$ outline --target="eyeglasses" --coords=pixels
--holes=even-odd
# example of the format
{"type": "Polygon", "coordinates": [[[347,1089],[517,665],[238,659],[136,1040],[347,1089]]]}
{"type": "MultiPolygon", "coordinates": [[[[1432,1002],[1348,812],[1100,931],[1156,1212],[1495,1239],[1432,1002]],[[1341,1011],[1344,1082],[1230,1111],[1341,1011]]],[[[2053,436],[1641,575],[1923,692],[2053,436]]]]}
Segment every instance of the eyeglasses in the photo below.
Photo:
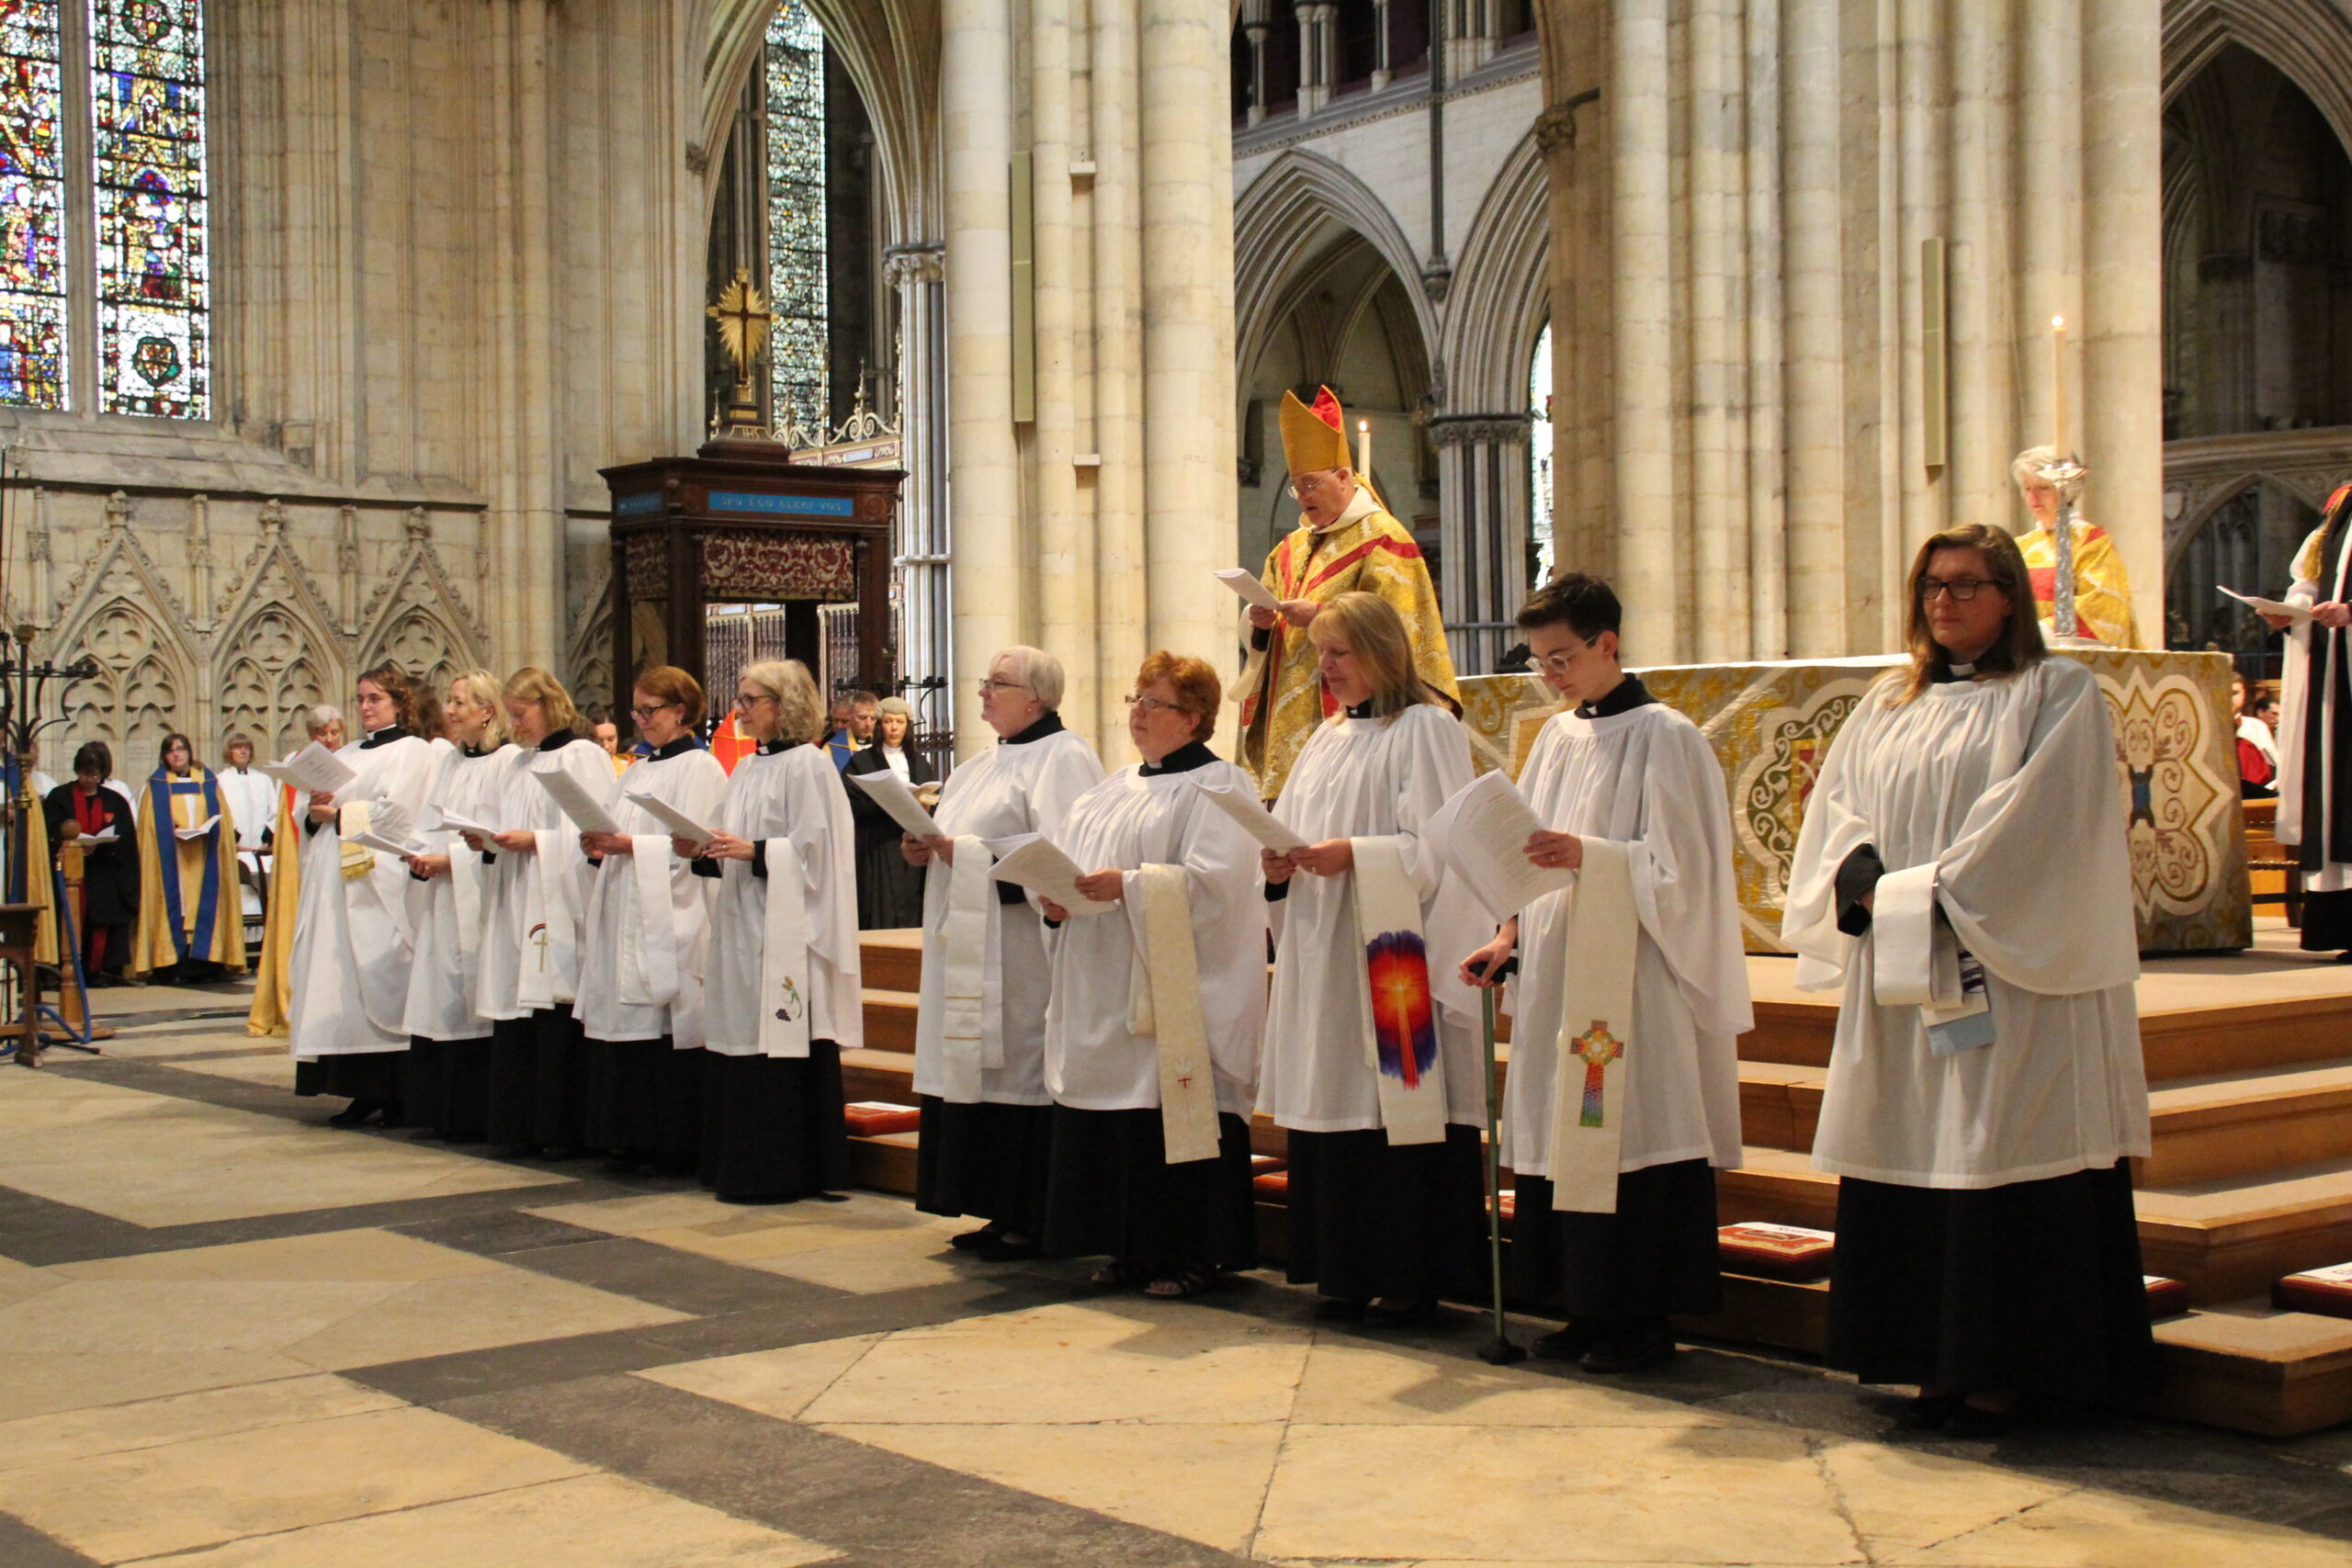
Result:
{"type": "Polygon", "coordinates": [[[1583,654],[1591,650],[1592,644],[1587,643],[1567,650],[1538,658],[1530,657],[1529,668],[1557,674],[1565,674],[1583,654]]]}
{"type": "Polygon", "coordinates": [[[1128,707],[1140,709],[1148,715],[1165,711],[1178,711],[1181,705],[1147,695],[1130,693],[1122,699],[1128,707]]]}
{"type": "Polygon", "coordinates": [[[633,706],[629,711],[633,717],[641,722],[648,720],[666,709],[684,705],[677,703],[664,703],[644,706],[633,706]]]}
{"type": "Polygon", "coordinates": [[[763,703],[778,703],[780,699],[770,694],[751,694],[739,692],[735,698],[735,705],[738,708],[748,709],[755,707],[763,703]]]}
{"type": "Polygon", "coordinates": [[[1031,689],[1024,683],[997,681],[989,677],[978,682],[978,694],[984,697],[999,691],[1019,691],[1031,689]]]}
{"type": "Polygon", "coordinates": [[[1933,603],[1939,593],[1949,593],[1953,600],[1963,603],[1971,601],[1984,588],[1999,586],[1991,581],[1971,578],[1945,580],[1922,576],[1916,584],[1918,596],[1923,604],[1933,603]]]}
{"type": "Polygon", "coordinates": [[[1337,475],[1327,475],[1295,481],[1286,487],[1286,493],[1292,500],[1304,500],[1309,492],[1318,491],[1334,482],[1337,475]]]}

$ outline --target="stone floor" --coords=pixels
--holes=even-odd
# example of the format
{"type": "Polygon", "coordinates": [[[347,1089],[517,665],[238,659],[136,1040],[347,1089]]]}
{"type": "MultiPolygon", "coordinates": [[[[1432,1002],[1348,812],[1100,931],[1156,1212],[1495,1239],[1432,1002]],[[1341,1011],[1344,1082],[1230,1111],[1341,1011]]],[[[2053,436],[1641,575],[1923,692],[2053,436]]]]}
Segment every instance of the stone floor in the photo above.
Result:
{"type": "Polygon", "coordinates": [[[1467,1314],[1453,1332],[1380,1339],[1313,1324],[1305,1295],[1261,1275],[1202,1302],[1169,1305],[1090,1288],[1079,1265],[979,1266],[944,1246],[951,1226],[876,1194],[775,1209],[726,1207],[687,1188],[317,1126],[327,1106],[292,1100],[284,1055],[207,1012],[205,997],[152,1009],[95,1059],[58,1051],[41,1072],[0,1067],[0,1301],[12,1329],[0,1351],[0,1565],[170,1562],[188,1568],[481,1564],[511,1568],[765,1568],[820,1562],[904,1568],[1056,1564],[1947,1564],[1958,1568],[2342,1565],[2352,1561],[2352,1430],[2277,1444],[2130,1419],[2088,1420],[1984,1444],[1917,1438],[1894,1426],[1891,1398],[1803,1365],[1702,1346],[1656,1375],[1609,1382],[1547,1366],[1486,1367],[1467,1314]]]}

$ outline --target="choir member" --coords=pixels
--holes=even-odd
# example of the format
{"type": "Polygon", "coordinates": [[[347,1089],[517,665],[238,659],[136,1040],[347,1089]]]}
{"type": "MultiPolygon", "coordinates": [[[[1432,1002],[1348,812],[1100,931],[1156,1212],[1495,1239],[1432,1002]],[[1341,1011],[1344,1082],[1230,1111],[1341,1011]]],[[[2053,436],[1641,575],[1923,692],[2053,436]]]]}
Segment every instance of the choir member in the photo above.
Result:
{"type": "Polygon", "coordinates": [[[1047,918],[1065,924],[1055,939],[1044,1073],[1055,1108],[1045,1248],[1057,1255],[1110,1255],[1098,1284],[1142,1284],[1157,1298],[1190,1297],[1215,1286],[1223,1269],[1250,1267],[1255,1256],[1248,1116],[1255,1098],[1259,1048],[1265,1020],[1266,919],[1255,841],[1200,793],[1202,784],[1249,792],[1253,777],[1208,750],[1222,690],[1207,662],[1160,651],[1145,660],[1128,700],[1130,735],[1143,761],[1106,779],[1073,802],[1055,840],[1083,873],[1076,886],[1091,903],[1116,903],[1109,912],[1046,904],[1047,918]]]}
{"type": "Polygon", "coordinates": [[[499,680],[488,671],[477,670],[453,677],[440,709],[453,748],[437,755],[416,838],[428,852],[409,858],[411,874],[423,885],[414,897],[415,944],[403,1026],[410,1038],[405,1111],[413,1123],[451,1143],[487,1140],[492,1023],[478,1009],[488,871],[482,857],[438,817],[445,810],[486,825],[496,814],[507,776],[520,754],[504,741],[499,680]]]}
{"type": "MultiPolygon", "coordinates": [[[[2291,624],[2284,664],[2276,834],[2282,845],[2295,845],[2304,889],[2300,943],[2304,952],[2339,952],[2339,962],[2352,962],[2352,484],[2334,495],[2319,527],[2306,538],[2296,555],[2288,602],[2310,611],[2310,619],[2291,624]]],[[[2274,629],[2290,628],[2286,617],[2266,617],[2274,629]]]]}
{"type": "MultiPolygon", "coordinates": [[[[861,930],[895,930],[919,925],[924,902],[925,869],[910,863],[902,852],[902,833],[893,818],[863,790],[846,784],[858,840],[858,899],[861,930]]],[[[927,760],[910,745],[912,711],[901,698],[892,697],[879,701],[873,743],[854,754],[845,769],[846,775],[888,771],[927,799],[938,796],[937,773],[927,760]]]]}
{"type": "Polygon", "coordinates": [[[1016,884],[991,881],[986,842],[1035,832],[1057,840],[1071,804],[1104,776],[1092,748],[1058,717],[1066,677],[1058,660],[1040,649],[1019,645],[999,652],[980,685],[980,712],[997,742],[957,768],[943,789],[935,818],[944,833],[929,842],[905,836],[903,858],[926,871],[921,918],[924,947],[914,1078],[922,1117],[918,1147],[917,1206],[928,1213],[978,1217],[986,1224],[955,1237],[955,1245],[997,1262],[1035,1256],[1043,1234],[1053,1118],[1045,1081],[1044,1032],[1051,980],[1043,925],[1035,905],[1016,884]],[[978,1018],[952,1017],[977,1002],[978,1018]]]}
{"type": "Polygon", "coordinates": [[[1918,1384],[1910,1418],[1965,1436],[1991,1436],[2015,1421],[2020,1394],[2086,1398],[2128,1392],[2144,1376],[2152,1349],[2128,1157],[2150,1152],[2150,1122],[2134,998],[2137,932],[2109,705],[2088,669],[2044,649],[2025,561],[2006,532],[1974,524],[1932,536],[1914,560],[1905,627],[1910,662],[1872,687],[1835,738],[1811,795],[1792,868],[1781,936],[1800,954],[1800,987],[1844,987],[1814,1164],[1840,1177],[1828,1352],[1864,1382],[1918,1384]]]}
{"type": "Polygon", "coordinates": [[[1469,740],[1448,698],[1418,674],[1405,626],[1391,604],[1376,594],[1352,591],[1332,598],[1307,627],[1322,687],[1339,710],[1310,735],[1294,763],[1275,813],[1308,847],[1260,854],[1277,935],[1259,1107],[1288,1133],[1288,1279],[1320,1287],[1318,1314],[1397,1327],[1432,1323],[1441,1290],[1474,1290],[1478,1282],[1485,1096],[1478,1004],[1454,964],[1491,931],[1471,897],[1419,840],[1420,826],[1474,776],[1469,740]]]}
{"type": "Polygon", "coordinates": [[[703,1103],[703,989],[712,887],[671,851],[673,831],[631,796],[654,798],[706,826],[712,824],[729,775],[696,737],[706,709],[703,689],[688,672],[665,664],[639,672],[630,697],[637,733],[652,750],[630,767],[614,812],[619,832],[582,835],[582,850],[600,861],[585,907],[578,1010],[589,1050],[586,1144],[607,1152],[625,1172],[648,1162],[690,1172],[698,1148],[703,1103]]]}
{"type": "MultiPolygon", "coordinates": [[[[264,937],[255,968],[256,982],[247,1021],[248,1034],[263,1037],[285,1036],[291,986],[291,953],[300,898],[301,850],[307,840],[301,826],[307,823],[308,795],[286,784],[276,791],[275,825],[270,838],[264,937]]],[[[337,709],[322,705],[304,710],[308,741],[338,751],[343,746],[342,720],[337,709]]]]}
{"type": "Polygon", "coordinates": [[[1685,716],[1658,703],[1621,663],[1621,604],[1606,581],[1570,571],[1538,591],[1518,616],[1542,679],[1572,707],[1546,721],[1520,775],[1519,785],[1544,828],[1522,849],[1534,866],[1577,872],[1591,841],[1623,852],[1629,907],[1583,910],[1589,919],[1634,923],[1630,974],[1615,980],[1631,1002],[1622,1058],[1623,1118],[1617,1140],[1612,1205],[1561,1208],[1569,1170],[1555,1106],[1560,1064],[1588,1021],[1570,1010],[1569,991],[1608,978],[1589,968],[1571,941],[1584,886],[1542,895],[1462,966],[1464,979],[1491,985],[1515,953],[1520,965],[1500,1157],[1518,1178],[1511,1254],[1515,1291],[1558,1300],[1570,1314],[1567,1326],[1537,1341],[1536,1352],[1606,1374],[1653,1367],[1675,1354],[1668,1314],[1713,1312],[1721,1305],[1714,1168],[1737,1166],[1741,1149],[1736,1036],[1753,1026],[1733,869],[1725,784],[1711,745],[1685,716]]]}
{"type": "Polygon", "coordinates": [[[579,728],[581,717],[569,691],[545,669],[528,665],[509,675],[500,693],[509,734],[523,752],[506,771],[488,825],[499,829],[492,838],[468,832],[465,841],[488,863],[477,1011],[492,1023],[487,1113],[489,1140],[520,1155],[568,1156],[582,1146],[585,1089],[585,1052],[574,1010],[580,974],[581,916],[594,874],[579,834],[536,773],[560,771],[607,807],[616,792],[610,757],[579,728]]]}
{"type": "Polygon", "coordinates": [[[800,662],[767,660],[742,671],[734,698],[742,730],[758,743],[729,776],[713,838],[702,845],[676,840],[673,849],[720,885],[711,920],[705,1012],[707,1108],[701,1178],[723,1201],[775,1202],[825,1196],[849,1180],[840,1052],[862,1045],[862,1000],[854,873],[854,834],[839,775],[820,743],[825,711],[813,681],[800,662]]]}
{"type": "Polygon", "coordinates": [[[91,985],[108,985],[119,982],[137,919],[140,888],[136,825],[131,807],[105,784],[113,769],[109,750],[103,742],[86,742],[75,753],[74,780],[49,792],[44,803],[51,843],[62,847],[82,836],[101,837],[112,832],[113,841],[84,850],[81,892],[73,916],[81,941],[84,976],[91,985]]]}
{"type": "Polygon", "coordinates": [[[335,795],[311,795],[304,814],[300,899],[290,964],[289,1043],[296,1064],[296,1094],[347,1097],[352,1103],[328,1120],[332,1126],[355,1127],[379,1114],[386,1127],[402,1124],[402,1081],[410,1037],[406,1014],[419,903],[406,863],[352,840],[362,831],[401,839],[415,829],[432,777],[434,752],[414,731],[414,686],[398,668],[387,662],[369,670],[357,681],[358,713],[366,740],[337,754],[356,777],[335,795]]]}
{"type": "Polygon", "coordinates": [[[141,886],[140,913],[129,964],[130,972],[183,983],[217,978],[223,969],[243,970],[246,960],[237,871],[235,825],[218,778],[195,761],[192,742],[182,733],[165,736],[158,765],[137,800],[141,886]]]}

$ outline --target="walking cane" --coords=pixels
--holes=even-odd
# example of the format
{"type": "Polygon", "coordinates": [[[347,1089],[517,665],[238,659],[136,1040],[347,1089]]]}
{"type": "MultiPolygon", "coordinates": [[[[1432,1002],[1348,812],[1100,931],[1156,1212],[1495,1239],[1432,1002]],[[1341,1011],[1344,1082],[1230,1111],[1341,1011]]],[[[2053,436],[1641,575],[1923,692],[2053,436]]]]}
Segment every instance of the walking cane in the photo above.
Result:
{"type": "MultiPolygon", "coordinates": [[[[1485,1100],[1487,1125],[1485,1176],[1489,1222],[1489,1277],[1493,1318],[1493,1339],[1477,1351],[1481,1359],[1498,1366],[1525,1359],[1529,1351],[1509,1338],[1504,1294],[1501,1251],[1501,1202],[1497,1082],[1498,1073],[1495,987],[1482,987],[1485,1100]]],[[[1494,977],[1499,982],[1517,969],[1516,957],[1505,962],[1494,977]]]]}

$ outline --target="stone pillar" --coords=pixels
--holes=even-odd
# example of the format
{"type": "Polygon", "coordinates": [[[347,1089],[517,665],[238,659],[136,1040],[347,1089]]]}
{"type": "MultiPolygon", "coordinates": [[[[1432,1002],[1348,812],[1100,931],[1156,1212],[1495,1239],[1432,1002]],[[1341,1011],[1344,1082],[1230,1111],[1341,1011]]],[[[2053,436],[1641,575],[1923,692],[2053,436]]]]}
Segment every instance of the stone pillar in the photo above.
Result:
{"type": "Polygon", "coordinates": [[[1374,93],[1385,90],[1393,81],[1390,31],[1390,15],[1392,0],[1374,0],[1374,15],[1375,62],[1370,77],[1370,88],[1374,93]]]}
{"type": "Polygon", "coordinates": [[[1430,434],[1438,450],[1442,526],[1442,604],[1450,649],[1459,673],[1494,673],[1499,655],[1517,639],[1512,618],[1532,587],[1527,567],[1530,416],[1523,413],[1450,415],[1430,421],[1430,434]]]}
{"type": "MultiPolygon", "coordinates": [[[[1250,102],[1247,110],[1247,124],[1253,127],[1262,123],[1266,118],[1269,85],[1266,76],[1266,44],[1271,30],[1272,10],[1271,0],[1244,0],[1241,21],[1245,40],[1250,55],[1250,102]]],[[[1387,0],[1378,0],[1384,15],[1387,0]]]]}
{"type": "Polygon", "coordinates": [[[910,697],[924,728],[943,728],[954,722],[951,532],[947,503],[946,376],[942,245],[930,243],[895,247],[884,258],[886,279],[898,294],[900,344],[899,413],[903,467],[907,475],[900,491],[899,532],[896,559],[900,591],[899,670],[910,682],[937,682],[937,686],[912,688],[910,697]]]}
{"type": "Polygon", "coordinates": [[[1295,6],[1299,28],[1299,81],[1295,112],[1300,119],[1309,118],[1329,105],[1336,80],[1336,53],[1335,25],[1337,6],[1333,0],[1302,0],[1295,6]]]}

